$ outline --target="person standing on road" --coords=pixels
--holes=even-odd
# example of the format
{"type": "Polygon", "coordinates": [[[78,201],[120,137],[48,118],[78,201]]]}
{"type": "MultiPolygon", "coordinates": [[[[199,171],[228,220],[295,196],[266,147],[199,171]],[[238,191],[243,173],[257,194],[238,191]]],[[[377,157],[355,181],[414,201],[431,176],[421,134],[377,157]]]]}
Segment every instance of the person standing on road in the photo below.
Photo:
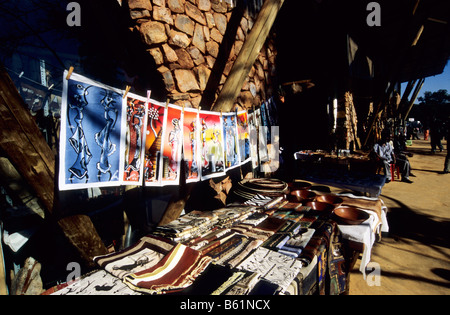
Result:
{"type": "Polygon", "coordinates": [[[450,152],[449,148],[450,136],[450,115],[447,120],[447,125],[446,123],[447,131],[447,138],[446,136],[447,144],[447,154],[445,160],[443,173],[446,174],[450,173],[450,152]]]}
{"type": "Polygon", "coordinates": [[[442,152],[443,151],[443,147],[441,142],[442,136],[442,125],[440,121],[438,119],[434,118],[432,122],[430,130],[431,146],[431,151],[433,154],[435,153],[437,148],[442,152]]]}

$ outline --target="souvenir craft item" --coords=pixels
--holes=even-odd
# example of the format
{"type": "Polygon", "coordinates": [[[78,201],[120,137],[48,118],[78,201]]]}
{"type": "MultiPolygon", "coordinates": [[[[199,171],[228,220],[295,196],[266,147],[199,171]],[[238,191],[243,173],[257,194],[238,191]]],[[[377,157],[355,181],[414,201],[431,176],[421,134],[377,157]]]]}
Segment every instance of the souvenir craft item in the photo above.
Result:
{"type": "Polygon", "coordinates": [[[180,291],[190,286],[201,273],[207,268],[211,261],[210,257],[201,255],[201,253],[182,244],[178,244],[158,263],[154,267],[135,273],[127,275],[123,278],[124,283],[134,290],[141,292],[152,294],[162,294],[180,291]]]}
{"type": "Polygon", "coordinates": [[[220,113],[206,111],[202,111],[199,113],[201,141],[201,176],[202,180],[214,177],[225,175],[224,140],[222,122],[220,117],[220,113]]]}
{"type": "Polygon", "coordinates": [[[198,116],[198,110],[194,109],[184,108],[183,125],[183,156],[185,164],[186,177],[186,183],[195,182],[200,181],[200,154],[201,150],[200,135],[199,123],[198,116]]]}
{"type": "Polygon", "coordinates": [[[126,109],[126,117],[124,129],[126,133],[125,136],[125,144],[123,148],[124,164],[123,162],[122,179],[124,185],[142,185],[143,181],[145,148],[145,144],[147,116],[147,101],[142,97],[128,93],[126,97],[123,101],[123,105],[126,109]]]}
{"type": "Polygon", "coordinates": [[[107,86],[74,73],[67,79],[67,71],[64,75],[61,111],[60,157],[59,190],[65,190],[95,187],[120,186],[121,180],[119,172],[124,160],[120,153],[123,145],[125,131],[122,127],[122,119],[126,117],[125,109],[122,105],[122,91],[107,86]]]}
{"type": "Polygon", "coordinates": [[[238,139],[240,158],[241,163],[245,163],[250,160],[251,156],[250,155],[250,134],[248,120],[248,111],[241,111],[237,113],[237,121],[238,139]]]}
{"type": "Polygon", "coordinates": [[[302,262],[282,254],[270,250],[263,247],[260,247],[236,267],[240,269],[259,273],[264,279],[276,284],[281,287],[282,292],[287,289],[287,288],[300,271],[302,267],[302,262]]]}
{"type": "Polygon", "coordinates": [[[166,113],[165,108],[165,104],[150,100],[148,104],[147,124],[145,148],[144,170],[145,186],[160,186],[160,174],[161,146],[163,129],[164,119],[166,113]]]}
{"type": "Polygon", "coordinates": [[[233,190],[234,194],[246,201],[253,199],[255,196],[260,195],[273,198],[283,196],[287,193],[289,189],[288,184],[278,179],[272,178],[253,178],[251,179],[245,179],[237,183],[236,188],[233,190]]]}
{"type": "Polygon", "coordinates": [[[126,275],[132,273],[147,269],[155,265],[169,253],[176,244],[174,241],[157,236],[150,235],[140,239],[137,243],[121,251],[101,256],[94,257],[94,262],[113,275],[121,279],[126,275]]]}
{"type": "Polygon", "coordinates": [[[241,161],[239,151],[240,147],[239,146],[237,119],[236,113],[226,113],[222,114],[223,133],[224,137],[225,149],[225,169],[227,170],[239,166],[241,161]]]}
{"type": "Polygon", "coordinates": [[[161,159],[163,160],[160,162],[161,168],[161,185],[178,185],[180,180],[180,173],[181,157],[183,136],[182,132],[183,118],[182,108],[170,104],[167,106],[163,129],[162,150],[161,159]]]}
{"type": "Polygon", "coordinates": [[[211,229],[214,224],[218,221],[218,216],[212,212],[192,211],[165,225],[156,228],[155,233],[164,237],[166,237],[178,242],[185,242],[197,237],[202,234],[211,229]]]}

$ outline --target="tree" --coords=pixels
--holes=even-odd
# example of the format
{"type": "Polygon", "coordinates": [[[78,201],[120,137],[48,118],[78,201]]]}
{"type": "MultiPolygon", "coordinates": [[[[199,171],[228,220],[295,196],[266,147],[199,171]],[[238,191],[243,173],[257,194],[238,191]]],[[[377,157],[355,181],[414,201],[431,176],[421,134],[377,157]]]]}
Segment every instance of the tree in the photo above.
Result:
{"type": "Polygon", "coordinates": [[[450,112],[450,95],[446,89],[441,89],[435,92],[426,91],[423,97],[418,97],[419,105],[418,111],[422,117],[422,119],[425,123],[429,123],[434,120],[440,120],[444,121],[449,116],[450,112]]]}

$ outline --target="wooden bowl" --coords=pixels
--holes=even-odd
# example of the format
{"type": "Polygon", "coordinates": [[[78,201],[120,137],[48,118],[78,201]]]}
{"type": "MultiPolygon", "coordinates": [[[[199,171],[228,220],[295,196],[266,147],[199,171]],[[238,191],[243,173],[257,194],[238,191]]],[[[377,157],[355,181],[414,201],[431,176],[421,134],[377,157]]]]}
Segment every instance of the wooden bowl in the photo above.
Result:
{"type": "Polygon", "coordinates": [[[316,198],[316,193],[312,192],[308,190],[300,189],[302,190],[297,190],[291,191],[291,192],[288,198],[289,201],[297,202],[301,202],[306,199],[309,199],[314,200],[315,196],[316,198]]]}
{"type": "Polygon", "coordinates": [[[304,206],[311,207],[312,210],[324,212],[332,212],[335,207],[332,205],[328,203],[315,201],[309,201],[304,203],[304,206]]]}
{"type": "Polygon", "coordinates": [[[325,194],[327,195],[323,195],[317,196],[315,200],[321,202],[323,202],[331,204],[335,206],[338,206],[342,204],[343,203],[343,199],[335,195],[325,194]]]}
{"type": "Polygon", "coordinates": [[[369,214],[364,211],[357,208],[353,206],[338,206],[340,207],[336,207],[333,213],[339,222],[346,224],[352,225],[356,225],[360,224],[365,221],[369,218],[369,214]]]}
{"type": "Polygon", "coordinates": [[[301,190],[305,189],[305,190],[309,189],[312,185],[310,183],[306,182],[294,182],[289,185],[292,190],[301,190]]]}

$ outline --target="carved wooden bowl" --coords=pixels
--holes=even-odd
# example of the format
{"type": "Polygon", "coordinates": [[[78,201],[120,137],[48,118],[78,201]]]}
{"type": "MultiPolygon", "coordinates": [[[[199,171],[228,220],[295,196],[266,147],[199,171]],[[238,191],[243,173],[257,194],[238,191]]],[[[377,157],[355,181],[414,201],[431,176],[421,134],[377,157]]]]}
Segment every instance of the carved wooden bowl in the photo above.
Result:
{"type": "Polygon", "coordinates": [[[323,195],[317,196],[315,200],[321,202],[323,202],[331,204],[335,206],[338,206],[342,204],[343,203],[343,199],[335,195],[325,194],[327,195],[323,195]]]}
{"type": "Polygon", "coordinates": [[[352,225],[356,225],[360,224],[365,221],[369,218],[369,214],[364,211],[352,206],[338,206],[340,207],[336,207],[333,213],[338,222],[341,223],[352,225]]]}
{"type": "Polygon", "coordinates": [[[315,201],[309,201],[304,203],[304,206],[311,207],[312,210],[324,212],[332,212],[335,207],[332,205],[328,203],[315,201]]]}
{"type": "Polygon", "coordinates": [[[302,190],[297,190],[291,191],[289,197],[288,195],[288,200],[294,202],[301,202],[306,199],[312,200],[316,197],[316,193],[312,192],[308,190],[300,189],[302,190]]]}

